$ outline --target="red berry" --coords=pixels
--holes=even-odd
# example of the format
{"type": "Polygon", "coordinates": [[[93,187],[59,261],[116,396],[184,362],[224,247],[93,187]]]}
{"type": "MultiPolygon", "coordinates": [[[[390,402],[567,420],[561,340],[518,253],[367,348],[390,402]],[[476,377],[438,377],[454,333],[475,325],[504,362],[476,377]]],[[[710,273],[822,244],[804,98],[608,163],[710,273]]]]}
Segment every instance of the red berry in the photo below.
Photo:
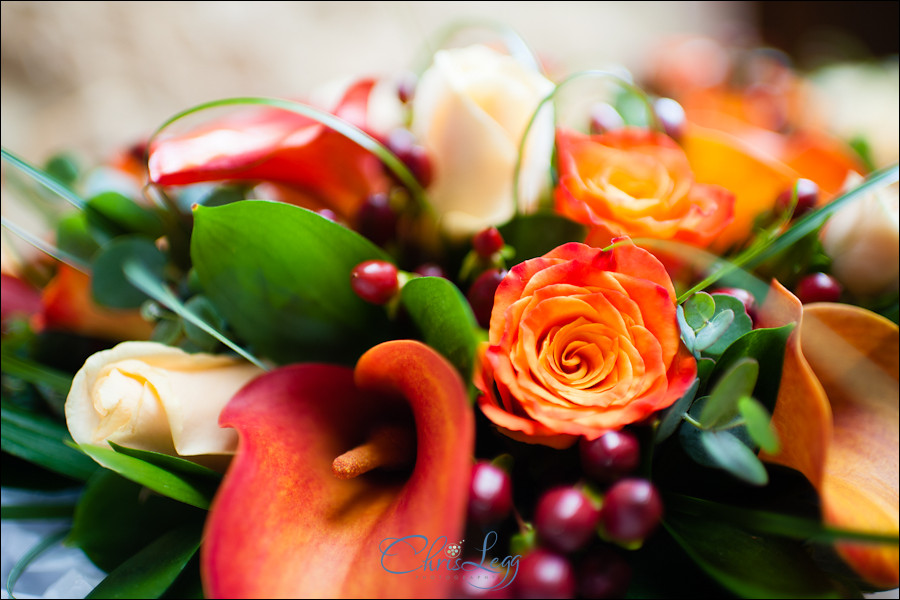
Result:
{"type": "Polygon", "coordinates": [[[624,597],[631,581],[632,571],[631,567],[619,553],[607,546],[602,546],[593,551],[583,560],[578,569],[578,589],[580,597],[589,598],[620,598],[624,597]]]}
{"type": "Polygon", "coordinates": [[[621,480],[613,485],[605,495],[601,512],[600,522],[611,540],[621,543],[637,542],[646,539],[656,528],[661,520],[663,507],[657,488],[649,481],[644,479],[630,478],[621,480]]]}
{"type": "Polygon", "coordinates": [[[472,244],[475,251],[478,255],[484,258],[489,258],[495,253],[500,251],[504,245],[504,240],[499,230],[495,227],[491,227],[480,231],[472,238],[472,244]]]}
{"type": "Polygon", "coordinates": [[[382,193],[377,193],[367,197],[361,206],[356,217],[357,222],[356,229],[359,233],[377,245],[382,246],[395,237],[397,228],[398,217],[391,205],[388,196],[382,193]]]}
{"type": "Polygon", "coordinates": [[[477,321],[482,328],[489,328],[495,293],[500,283],[507,273],[505,270],[495,269],[489,269],[481,274],[473,283],[468,292],[467,297],[477,321]]]}
{"type": "Polygon", "coordinates": [[[620,431],[609,431],[595,440],[581,439],[579,447],[582,467],[588,476],[600,482],[612,482],[635,470],[640,462],[640,445],[637,437],[632,433],[626,430],[620,431]]]}
{"type": "Polygon", "coordinates": [[[558,487],[544,493],[538,502],[535,517],[535,527],[540,543],[551,549],[564,553],[571,553],[585,546],[595,535],[595,528],[598,522],[600,512],[582,490],[572,487],[558,487]]]}
{"type": "Polygon", "coordinates": [[[424,263],[415,269],[415,273],[421,276],[425,277],[429,276],[447,278],[446,272],[444,270],[441,266],[435,263],[424,263]]]}
{"type": "Polygon", "coordinates": [[[612,130],[620,129],[625,126],[624,120],[618,111],[614,107],[607,103],[603,102],[598,102],[591,107],[590,114],[590,130],[591,134],[602,134],[612,130]]]}
{"type": "Polygon", "coordinates": [[[710,291],[711,294],[724,294],[732,296],[742,303],[746,312],[750,317],[753,322],[755,322],[757,317],[757,305],[755,297],[747,290],[742,288],[735,288],[718,288],[710,291]]]}
{"type": "Polygon", "coordinates": [[[397,293],[399,285],[397,268],[389,262],[381,260],[369,260],[357,265],[351,272],[351,287],[358,296],[368,302],[375,304],[385,304],[397,293]]]}
{"type": "Polygon", "coordinates": [[[507,472],[489,462],[481,461],[473,467],[469,492],[468,511],[469,518],[479,525],[486,525],[503,520],[509,513],[512,507],[512,495],[511,478],[507,472]]]}
{"type": "Polygon", "coordinates": [[[315,212],[321,216],[335,223],[339,222],[339,218],[336,213],[332,210],[327,208],[323,208],[315,212]]]}
{"type": "Polygon", "coordinates": [[[417,83],[417,77],[415,73],[411,72],[407,72],[402,75],[397,84],[397,93],[399,101],[405,104],[411,101],[413,97],[417,83]]]}
{"type": "Polygon", "coordinates": [[[386,143],[387,148],[403,162],[423,187],[428,187],[432,181],[433,175],[431,162],[423,146],[418,144],[411,131],[403,128],[398,128],[391,131],[388,135],[386,143]]]}
{"type": "Polygon", "coordinates": [[[683,108],[678,102],[670,98],[658,98],[653,104],[654,111],[657,118],[662,126],[665,133],[670,137],[677,140],[683,136],[686,126],[686,116],[683,108]]]}
{"type": "Polygon", "coordinates": [[[536,549],[521,558],[519,562],[519,570],[514,583],[517,598],[533,598],[562,599],[575,597],[576,585],[573,570],[568,560],[564,557],[544,549],[536,549]]]}
{"type": "Polygon", "coordinates": [[[816,302],[838,302],[843,290],[841,284],[833,277],[827,274],[819,272],[805,276],[798,283],[796,287],[796,297],[804,304],[816,302]]]}
{"type": "Polygon", "coordinates": [[[815,208],[818,201],[819,193],[819,187],[815,182],[808,179],[801,178],[796,181],[795,185],[781,192],[776,201],[776,207],[781,213],[789,208],[796,188],[796,192],[797,200],[792,217],[796,218],[801,216],[815,208]]]}

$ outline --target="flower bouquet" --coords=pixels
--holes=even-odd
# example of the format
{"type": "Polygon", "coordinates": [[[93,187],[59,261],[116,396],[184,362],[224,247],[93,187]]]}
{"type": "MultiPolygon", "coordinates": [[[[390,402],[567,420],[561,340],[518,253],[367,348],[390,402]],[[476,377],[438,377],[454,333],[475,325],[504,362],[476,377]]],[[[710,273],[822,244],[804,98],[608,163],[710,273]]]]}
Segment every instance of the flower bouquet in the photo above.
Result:
{"type": "MultiPolygon", "coordinates": [[[[75,504],[4,504],[3,519],[72,517],[66,539],[106,574],[90,597],[852,597],[898,585],[898,166],[876,164],[864,141],[841,139],[816,117],[807,78],[780,54],[761,48],[727,48],[707,40],[675,40],[643,82],[622,69],[551,74],[512,31],[485,28],[478,43],[458,44],[451,28],[412,72],[343,82],[298,99],[228,98],[189,108],[99,167],[85,169],[63,154],[38,167],[4,147],[4,187],[21,203],[39,213],[51,233],[4,216],[3,227],[42,251],[42,256],[16,262],[2,275],[2,436],[4,487],[81,489],[75,504]]],[[[8,589],[37,552],[15,567],[8,589]]]]}

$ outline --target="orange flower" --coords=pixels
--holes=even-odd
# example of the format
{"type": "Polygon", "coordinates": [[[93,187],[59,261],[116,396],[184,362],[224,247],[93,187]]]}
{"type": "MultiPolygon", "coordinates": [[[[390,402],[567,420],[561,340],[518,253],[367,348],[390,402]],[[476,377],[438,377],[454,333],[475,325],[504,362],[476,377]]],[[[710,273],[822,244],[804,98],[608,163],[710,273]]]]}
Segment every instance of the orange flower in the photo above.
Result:
{"type": "Polygon", "coordinates": [[[556,210],[567,217],[591,227],[590,243],[600,246],[621,235],[659,239],[673,239],[697,246],[706,246],[732,219],[734,195],[725,188],[696,183],[686,155],[679,145],[666,135],[648,130],[627,128],[593,136],[562,130],[557,133],[557,144],[560,178],[556,191],[556,210]]]}
{"type": "Polygon", "coordinates": [[[572,444],[580,434],[592,440],[607,432],[635,423],[676,402],[696,377],[696,362],[680,341],[674,290],[665,268],[652,254],[627,242],[606,251],[572,242],[513,267],[497,289],[487,345],[482,346],[476,384],[483,394],[478,402],[485,415],[511,438],[560,448],[572,444]]]}

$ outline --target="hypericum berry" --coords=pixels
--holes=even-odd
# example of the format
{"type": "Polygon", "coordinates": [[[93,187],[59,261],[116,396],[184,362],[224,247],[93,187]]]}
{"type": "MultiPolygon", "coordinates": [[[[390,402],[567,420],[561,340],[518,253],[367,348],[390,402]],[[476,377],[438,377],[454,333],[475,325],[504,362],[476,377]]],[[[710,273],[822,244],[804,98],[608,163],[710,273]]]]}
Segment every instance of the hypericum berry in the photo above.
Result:
{"type": "Polygon", "coordinates": [[[514,581],[516,598],[532,598],[565,599],[574,597],[576,586],[574,572],[568,560],[564,557],[547,550],[539,548],[527,554],[520,559],[518,573],[514,581]]]}
{"type": "Polygon", "coordinates": [[[480,526],[498,522],[507,517],[512,507],[512,490],[511,479],[508,473],[503,469],[485,461],[480,461],[473,467],[469,491],[468,512],[469,518],[480,526]]]}
{"type": "Polygon", "coordinates": [[[607,546],[601,546],[591,552],[579,565],[577,577],[579,596],[586,598],[624,598],[632,576],[632,568],[618,552],[607,546]]]}
{"type": "Polygon", "coordinates": [[[541,545],[563,553],[571,553],[585,546],[595,535],[595,529],[601,513],[584,492],[574,487],[558,487],[545,492],[539,500],[536,509],[534,525],[541,545]]]}
{"type": "Polygon", "coordinates": [[[739,300],[743,305],[746,312],[754,323],[757,319],[757,303],[755,298],[748,290],[741,288],[727,287],[725,288],[717,288],[709,292],[712,294],[727,294],[739,300]]]}
{"type": "Polygon", "coordinates": [[[504,240],[502,235],[496,227],[490,227],[480,231],[473,237],[472,242],[473,248],[478,255],[483,258],[489,258],[494,254],[502,249],[504,245],[504,240]]]}
{"type": "Polygon", "coordinates": [[[414,272],[419,275],[425,277],[429,276],[447,278],[447,275],[443,267],[435,263],[424,263],[416,268],[414,272]]]}
{"type": "Polygon", "coordinates": [[[403,162],[423,187],[428,187],[432,181],[433,175],[431,162],[423,146],[419,145],[412,132],[404,128],[396,128],[389,133],[386,142],[387,148],[403,162]]]}
{"type": "Polygon", "coordinates": [[[598,102],[591,107],[590,112],[590,134],[602,134],[614,130],[623,128],[625,124],[624,120],[618,111],[610,104],[603,102],[598,102]]]}
{"type": "Polygon", "coordinates": [[[814,208],[818,202],[819,192],[819,187],[815,182],[808,179],[799,178],[794,185],[780,193],[776,200],[776,207],[779,212],[783,212],[789,208],[796,187],[797,202],[792,216],[795,218],[801,216],[814,208]]]}
{"type": "Polygon", "coordinates": [[[683,108],[676,100],[669,98],[659,98],[653,102],[654,113],[662,126],[665,133],[670,137],[677,140],[683,136],[686,126],[686,116],[683,108]]]}
{"type": "Polygon", "coordinates": [[[414,95],[417,84],[417,77],[415,73],[411,72],[405,72],[399,79],[397,85],[397,95],[400,102],[405,104],[411,101],[414,95]]]}
{"type": "Polygon", "coordinates": [[[507,272],[497,268],[484,271],[473,283],[468,292],[467,297],[477,321],[481,327],[488,328],[490,324],[491,311],[493,307],[494,297],[497,288],[507,272]]]}
{"type": "Polygon", "coordinates": [[[615,483],[606,493],[601,510],[600,522],[608,537],[613,541],[626,544],[645,540],[655,530],[661,520],[663,507],[660,496],[655,486],[648,479],[628,478],[615,483]]]}
{"type": "Polygon", "coordinates": [[[796,297],[804,304],[815,302],[835,302],[839,301],[843,289],[840,283],[833,277],[827,274],[819,272],[802,277],[796,287],[796,297]]]}
{"type": "Polygon", "coordinates": [[[640,445],[637,437],[628,430],[607,432],[595,440],[581,439],[579,446],[582,468],[589,477],[601,482],[608,483],[619,479],[635,470],[640,462],[640,445]]]}
{"type": "Polygon", "coordinates": [[[362,235],[377,245],[382,246],[395,237],[397,229],[398,215],[391,205],[388,196],[382,193],[377,193],[368,196],[360,207],[356,217],[356,230],[362,235]]]}
{"type": "Polygon", "coordinates": [[[399,288],[398,272],[396,267],[389,262],[381,260],[370,260],[358,264],[351,272],[351,287],[358,296],[369,303],[381,305],[387,303],[397,292],[399,288]]]}

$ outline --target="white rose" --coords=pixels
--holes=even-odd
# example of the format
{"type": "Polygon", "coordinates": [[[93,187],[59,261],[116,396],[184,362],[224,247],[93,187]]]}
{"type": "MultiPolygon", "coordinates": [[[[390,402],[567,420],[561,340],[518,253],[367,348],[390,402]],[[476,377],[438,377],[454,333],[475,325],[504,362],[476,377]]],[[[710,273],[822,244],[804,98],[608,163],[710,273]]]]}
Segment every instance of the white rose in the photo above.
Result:
{"type": "MultiPolygon", "coordinates": [[[[434,179],[428,191],[431,202],[441,219],[441,227],[452,236],[469,236],[486,227],[502,224],[515,214],[513,199],[513,177],[520,142],[527,126],[540,101],[554,89],[554,83],[509,56],[479,45],[443,50],[435,54],[433,63],[423,74],[417,86],[413,102],[411,129],[424,146],[433,163],[434,179]]],[[[526,210],[536,201],[548,177],[554,134],[552,115],[547,106],[530,130],[521,168],[520,201],[526,210]]]]}
{"type": "Polygon", "coordinates": [[[152,342],[126,342],[92,355],[75,376],[65,404],[67,425],[75,442],[81,444],[103,444],[108,441],[129,447],[182,456],[233,454],[237,439],[235,431],[218,427],[219,414],[233,394],[264,370],[249,363],[227,357],[207,354],[189,354],[179,349],[152,342]]]}
{"type": "MultiPolygon", "coordinates": [[[[833,214],[822,230],[821,239],[825,252],[832,260],[832,274],[853,294],[864,297],[897,291],[900,269],[898,242],[900,235],[900,200],[897,183],[876,191],[845,205],[833,214]]],[[[847,187],[857,185],[861,179],[856,175],[847,187]]]]}

